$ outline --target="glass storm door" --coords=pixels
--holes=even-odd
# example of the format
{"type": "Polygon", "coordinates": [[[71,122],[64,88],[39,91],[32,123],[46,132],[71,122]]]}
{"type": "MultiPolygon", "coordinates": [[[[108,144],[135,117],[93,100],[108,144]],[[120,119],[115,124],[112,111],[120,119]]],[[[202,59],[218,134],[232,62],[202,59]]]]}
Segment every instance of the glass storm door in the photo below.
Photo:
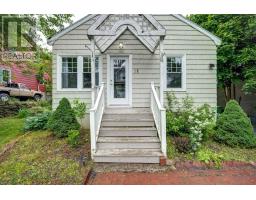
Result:
{"type": "Polygon", "coordinates": [[[110,96],[111,94],[110,100],[111,100],[110,104],[113,105],[127,105],[128,103],[128,65],[128,57],[111,57],[111,61],[110,78],[110,96]]]}

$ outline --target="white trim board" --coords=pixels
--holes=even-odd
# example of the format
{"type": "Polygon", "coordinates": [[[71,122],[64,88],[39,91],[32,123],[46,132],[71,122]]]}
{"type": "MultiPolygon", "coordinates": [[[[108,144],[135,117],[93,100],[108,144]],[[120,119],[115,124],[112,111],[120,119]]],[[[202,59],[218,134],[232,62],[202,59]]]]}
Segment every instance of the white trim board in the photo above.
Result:
{"type": "Polygon", "coordinates": [[[47,44],[49,45],[53,45],[55,41],[67,33],[71,31],[84,23],[88,21],[97,15],[93,14],[95,15],[89,15],[91,14],[87,15],[74,23],[65,28],[66,29],[61,30],[53,36],[47,40],[47,44]]]}
{"type": "Polygon", "coordinates": [[[221,39],[205,29],[193,22],[183,16],[179,14],[173,14],[173,16],[187,24],[194,28],[200,32],[207,36],[214,41],[214,42],[217,46],[221,44],[221,39]]]}
{"type": "Polygon", "coordinates": [[[110,107],[132,107],[132,55],[124,54],[106,54],[107,56],[107,96],[107,106],[110,107]],[[110,83],[111,65],[111,57],[127,57],[128,59],[128,103],[127,105],[117,104],[116,105],[112,104],[111,103],[111,90],[110,83]]]}

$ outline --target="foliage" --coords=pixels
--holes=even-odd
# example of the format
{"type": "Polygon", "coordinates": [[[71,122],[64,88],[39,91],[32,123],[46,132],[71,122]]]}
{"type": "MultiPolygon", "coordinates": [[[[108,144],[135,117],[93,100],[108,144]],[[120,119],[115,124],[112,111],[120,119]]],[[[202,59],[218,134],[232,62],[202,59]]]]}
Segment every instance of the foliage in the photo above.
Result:
{"type": "Polygon", "coordinates": [[[6,143],[18,136],[21,135],[24,122],[24,119],[16,118],[12,117],[7,117],[3,118],[0,118],[0,149],[6,143]]]}
{"type": "Polygon", "coordinates": [[[191,143],[189,138],[184,136],[185,137],[173,137],[173,139],[175,146],[179,152],[184,153],[189,153],[187,152],[191,151],[191,143]]]}
{"type": "Polygon", "coordinates": [[[225,89],[226,100],[232,99],[236,99],[236,92],[231,92],[235,90],[235,86],[239,84],[243,84],[243,88],[246,92],[250,92],[255,91],[256,87],[255,80],[256,56],[256,36],[255,32],[256,28],[256,15],[228,14],[197,14],[195,15],[190,15],[189,18],[194,22],[200,25],[214,34],[221,38],[222,42],[220,46],[218,46],[217,53],[218,64],[217,71],[218,82],[219,86],[225,89]]]}
{"type": "Polygon", "coordinates": [[[39,130],[45,130],[47,127],[47,123],[49,118],[51,114],[50,112],[43,112],[45,113],[40,113],[36,115],[31,117],[27,117],[25,121],[24,127],[24,131],[39,130]]]}
{"type": "Polygon", "coordinates": [[[29,109],[25,108],[21,108],[20,110],[19,108],[18,114],[18,118],[25,118],[29,116],[30,114],[31,116],[31,113],[29,109]]]}
{"type": "Polygon", "coordinates": [[[190,140],[191,145],[190,146],[192,151],[196,151],[200,146],[202,141],[207,139],[213,133],[213,129],[215,125],[214,118],[214,113],[209,105],[204,105],[194,108],[193,107],[193,102],[192,98],[187,95],[186,97],[182,99],[181,103],[178,102],[174,94],[169,94],[168,92],[167,96],[167,100],[168,100],[167,104],[166,125],[167,133],[176,136],[187,136],[190,140]]]}
{"type": "Polygon", "coordinates": [[[220,116],[217,121],[217,129],[216,133],[214,137],[216,141],[226,144],[232,147],[241,146],[239,147],[246,148],[251,148],[256,147],[256,137],[254,134],[253,127],[250,120],[247,116],[246,114],[235,100],[230,100],[227,104],[224,111],[220,116]]]}
{"type": "Polygon", "coordinates": [[[249,69],[245,71],[245,79],[248,80],[244,83],[243,88],[242,88],[245,93],[245,94],[249,94],[256,93],[256,68],[254,65],[254,68],[249,69]]]}
{"type": "MultiPolygon", "coordinates": [[[[92,162],[86,161],[83,166],[81,160],[87,157],[89,160],[88,149],[90,149],[90,144],[84,140],[86,139],[81,140],[81,144],[78,148],[74,149],[67,145],[66,140],[55,138],[57,137],[52,137],[51,133],[47,131],[36,131],[22,136],[19,139],[9,152],[7,152],[1,157],[0,168],[0,176],[1,184],[8,184],[12,185],[17,184],[51,184],[55,185],[62,184],[70,185],[79,184],[83,184],[85,174],[88,170],[92,162]]],[[[82,137],[89,137],[89,133],[82,133],[82,137]]]]}
{"type": "Polygon", "coordinates": [[[214,163],[216,168],[220,168],[221,166],[222,161],[224,160],[224,156],[222,154],[218,154],[208,149],[201,149],[197,152],[196,156],[197,154],[197,159],[200,161],[205,162],[203,163],[210,164],[212,162],[214,163]]]}
{"type": "Polygon", "coordinates": [[[85,115],[87,107],[86,103],[82,102],[79,101],[79,99],[75,99],[74,101],[73,99],[73,106],[72,108],[75,114],[75,116],[81,120],[82,120],[85,115]]]}
{"type": "Polygon", "coordinates": [[[80,134],[79,130],[69,130],[68,132],[68,136],[67,140],[69,144],[73,147],[77,147],[79,144],[80,134]]]}
{"type": "Polygon", "coordinates": [[[76,119],[75,114],[71,107],[70,103],[67,98],[63,98],[60,102],[58,107],[57,108],[53,113],[50,118],[48,122],[48,128],[54,132],[52,133],[58,137],[67,137],[68,135],[68,131],[71,130],[77,130],[81,127],[80,126],[76,119]]]}

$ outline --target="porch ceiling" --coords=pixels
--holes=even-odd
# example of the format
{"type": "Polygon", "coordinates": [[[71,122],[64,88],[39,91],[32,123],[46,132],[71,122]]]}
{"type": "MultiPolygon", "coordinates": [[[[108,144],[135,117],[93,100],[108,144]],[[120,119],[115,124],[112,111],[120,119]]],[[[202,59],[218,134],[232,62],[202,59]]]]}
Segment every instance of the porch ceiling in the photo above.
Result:
{"type": "Polygon", "coordinates": [[[166,30],[150,15],[127,15],[122,14],[118,15],[102,15],[88,30],[88,37],[94,36],[95,42],[100,51],[103,52],[107,50],[115,40],[117,40],[120,35],[127,29],[131,31],[151,52],[154,52],[159,43],[161,36],[165,36],[166,30]]]}

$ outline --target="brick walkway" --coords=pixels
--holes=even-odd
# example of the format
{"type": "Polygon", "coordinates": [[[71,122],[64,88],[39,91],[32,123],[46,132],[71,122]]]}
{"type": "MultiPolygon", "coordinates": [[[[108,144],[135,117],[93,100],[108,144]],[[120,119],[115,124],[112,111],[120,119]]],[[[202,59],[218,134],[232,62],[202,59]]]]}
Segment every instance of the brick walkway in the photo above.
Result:
{"type": "Polygon", "coordinates": [[[172,184],[180,184],[184,185],[195,184],[225,184],[252,185],[256,184],[256,167],[252,166],[244,165],[246,166],[240,165],[242,166],[227,166],[220,170],[216,169],[199,169],[197,168],[173,170],[164,172],[152,172],[154,173],[146,172],[98,172],[92,172],[89,179],[87,184],[100,185],[138,185],[152,185],[159,184],[163,185],[172,184]]]}

